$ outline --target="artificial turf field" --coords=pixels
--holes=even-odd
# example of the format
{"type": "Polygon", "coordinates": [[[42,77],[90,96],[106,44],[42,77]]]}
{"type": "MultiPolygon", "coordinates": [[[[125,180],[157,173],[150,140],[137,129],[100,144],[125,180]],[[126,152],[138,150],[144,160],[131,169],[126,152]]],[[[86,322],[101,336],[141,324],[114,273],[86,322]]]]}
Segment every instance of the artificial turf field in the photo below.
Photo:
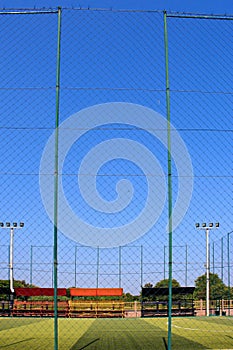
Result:
{"type": "MultiPolygon", "coordinates": [[[[150,350],[155,349],[162,350],[166,349],[167,337],[167,318],[136,318],[134,319],[126,318],[124,319],[59,319],[59,350],[92,350],[96,349],[101,350],[107,349],[114,350],[150,350]]],[[[182,349],[186,350],[195,349],[233,349],[233,317],[213,317],[187,318],[173,318],[172,323],[172,349],[182,349]]],[[[0,349],[29,350],[49,350],[54,348],[53,337],[53,330],[54,320],[46,318],[26,318],[0,318],[0,349]]]]}

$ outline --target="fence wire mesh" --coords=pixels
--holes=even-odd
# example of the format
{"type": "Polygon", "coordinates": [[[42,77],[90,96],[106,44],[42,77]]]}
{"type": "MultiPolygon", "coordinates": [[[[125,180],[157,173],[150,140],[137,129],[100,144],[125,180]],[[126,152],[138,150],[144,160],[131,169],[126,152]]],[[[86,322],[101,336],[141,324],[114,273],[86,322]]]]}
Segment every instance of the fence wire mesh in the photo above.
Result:
{"type": "Polygon", "coordinates": [[[1,334],[0,347],[19,349],[129,349],[201,349],[232,348],[233,309],[232,188],[232,17],[166,13],[155,11],[124,11],[58,8],[54,10],[0,10],[0,42],[1,140],[0,184],[1,192],[0,288],[2,304],[0,323],[1,334]],[[168,240],[169,175],[172,180],[173,212],[172,247],[168,240]],[[172,172],[168,173],[168,153],[172,159],[172,172]],[[164,24],[166,20],[168,43],[164,42],[164,24]],[[168,49],[168,70],[165,64],[165,48],[168,49]],[[171,135],[171,149],[167,140],[168,128],[171,135]],[[58,48],[58,38],[61,33],[61,49],[58,48]],[[169,318],[169,296],[172,300],[169,318]],[[172,124],[167,124],[168,113],[172,124]],[[172,285],[172,296],[167,288],[172,285]],[[166,325],[170,319],[172,329],[166,325]],[[168,275],[172,268],[172,280],[168,275]]]}

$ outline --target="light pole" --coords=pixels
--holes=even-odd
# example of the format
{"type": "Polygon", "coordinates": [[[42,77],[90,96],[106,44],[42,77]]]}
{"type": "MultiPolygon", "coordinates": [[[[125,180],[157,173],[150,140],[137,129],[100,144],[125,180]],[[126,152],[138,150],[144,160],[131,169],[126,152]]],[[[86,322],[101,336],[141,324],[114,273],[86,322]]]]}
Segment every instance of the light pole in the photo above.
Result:
{"type": "Polygon", "coordinates": [[[13,222],[12,225],[10,222],[6,222],[5,224],[2,222],[0,222],[0,228],[10,229],[10,253],[9,266],[10,278],[9,276],[10,282],[10,300],[13,305],[13,296],[14,290],[13,279],[14,281],[13,274],[13,258],[14,240],[14,230],[16,229],[20,229],[24,227],[24,223],[20,221],[19,225],[17,222],[13,222]]]}
{"type": "Polygon", "coordinates": [[[219,228],[219,223],[215,223],[215,226],[213,223],[209,223],[208,226],[206,223],[202,223],[201,225],[198,223],[195,224],[195,225],[197,229],[201,229],[206,231],[206,316],[209,316],[209,312],[210,308],[209,309],[210,291],[210,275],[209,256],[209,230],[219,228]]]}

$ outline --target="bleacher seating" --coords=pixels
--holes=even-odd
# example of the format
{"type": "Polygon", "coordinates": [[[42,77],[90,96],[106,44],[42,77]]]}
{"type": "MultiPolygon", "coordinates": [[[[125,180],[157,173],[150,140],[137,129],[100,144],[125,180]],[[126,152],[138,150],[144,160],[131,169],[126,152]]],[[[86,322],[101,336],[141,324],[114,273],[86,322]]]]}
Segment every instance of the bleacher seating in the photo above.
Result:
{"type": "Polygon", "coordinates": [[[77,301],[69,301],[69,317],[92,317],[96,318],[111,317],[124,317],[124,302],[119,301],[81,301],[75,300],[77,301]]]}
{"type": "MultiPolygon", "coordinates": [[[[25,316],[38,317],[53,317],[54,315],[54,302],[52,301],[23,301],[15,300],[12,312],[12,316],[25,317],[25,316]]],[[[58,301],[58,316],[61,317],[68,317],[69,315],[69,305],[68,301],[58,301]]]]}
{"type": "MultiPolygon", "coordinates": [[[[92,317],[96,318],[103,317],[124,317],[124,302],[120,301],[104,300],[97,299],[100,297],[118,297],[123,295],[123,288],[72,288],[69,290],[71,299],[63,301],[59,300],[57,303],[57,309],[58,317],[92,317]],[[95,297],[97,300],[80,300],[79,297],[95,297]]],[[[12,316],[21,317],[29,316],[34,317],[54,317],[54,302],[45,300],[36,300],[33,298],[45,296],[51,297],[55,294],[53,288],[15,288],[15,293],[16,297],[11,314],[12,316]],[[16,298],[18,297],[23,297],[27,299],[23,301],[16,298]]],[[[58,288],[57,295],[63,297],[68,295],[67,290],[63,288],[58,288]]]]}

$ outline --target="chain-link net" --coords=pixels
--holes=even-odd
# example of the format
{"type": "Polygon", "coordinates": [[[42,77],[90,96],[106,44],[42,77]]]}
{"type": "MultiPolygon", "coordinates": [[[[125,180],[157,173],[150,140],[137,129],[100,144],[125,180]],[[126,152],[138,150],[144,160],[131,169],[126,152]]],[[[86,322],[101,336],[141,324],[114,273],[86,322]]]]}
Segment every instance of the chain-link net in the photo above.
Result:
{"type": "Polygon", "coordinates": [[[0,347],[40,349],[177,349],[232,348],[233,307],[232,274],[233,255],[232,244],[232,48],[231,43],[232,17],[184,15],[154,11],[127,11],[71,9],[43,10],[0,11],[1,53],[0,57],[1,89],[1,197],[0,288],[2,304],[0,323],[1,334],[0,347]],[[169,199],[173,198],[171,243],[168,226],[169,199]],[[169,155],[172,160],[172,172],[167,165],[169,155]],[[168,130],[171,137],[171,146],[168,141],[168,130]],[[169,176],[173,187],[168,188],[169,176]]]}
{"type": "MultiPolygon", "coordinates": [[[[230,76],[232,72],[231,56],[232,46],[229,42],[232,30],[232,22],[230,18],[214,17],[207,19],[203,16],[183,16],[171,14],[168,19],[169,47],[169,66],[171,95],[171,118],[188,148],[192,160],[194,179],[194,185],[191,203],[182,224],[174,231],[173,240],[174,247],[173,265],[173,274],[179,282],[185,277],[189,285],[195,285],[195,303],[196,315],[218,316],[233,314],[230,310],[230,300],[232,296],[232,289],[230,281],[232,258],[232,242],[230,243],[230,236],[232,216],[231,208],[232,176],[231,172],[232,152],[232,89],[230,76]],[[174,248],[182,244],[186,243],[186,276],[184,272],[184,248],[174,248]]],[[[198,329],[200,337],[205,338],[205,347],[218,348],[233,347],[222,339],[228,338],[226,326],[231,326],[231,320],[225,323],[218,323],[218,327],[203,324],[202,327],[195,327],[192,322],[187,320],[185,328],[198,329]],[[214,344],[211,340],[215,331],[214,344]],[[207,336],[207,330],[213,327],[207,336]]],[[[182,335],[182,329],[177,328],[175,333],[182,335]]],[[[174,320],[174,327],[179,326],[174,320]]]]}
{"type": "MultiPolygon", "coordinates": [[[[52,259],[52,249],[36,247],[43,245],[53,245],[52,224],[45,215],[38,184],[38,178],[41,155],[45,143],[54,128],[55,75],[54,70],[56,66],[56,39],[57,15],[51,11],[42,13],[38,12],[30,13],[26,12],[12,14],[6,11],[0,13],[1,50],[0,61],[1,81],[0,85],[1,95],[1,117],[0,121],[1,137],[1,213],[0,217],[5,229],[1,229],[1,288],[2,316],[15,316],[16,305],[12,299],[17,288],[31,285],[45,287],[52,287],[51,270],[52,259]],[[13,227],[13,223],[18,225],[12,229],[6,223],[13,227]],[[13,289],[9,288],[14,278],[13,289]],[[20,223],[24,223],[24,227],[20,228],[20,223]],[[13,235],[11,243],[9,237],[13,235]]],[[[28,318],[24,324],[18,319],[11,319],[7,317],[7,323],[1,324],[1,347],[11,347],[15,349],[36,347],[30,343],[38,343],[37,333],[46,332],[45,337],[41,337],[39,343],[41,349],[53,347],[53,321],[49,321],[44,329],[41,320],[28,318]]],[[[6,320],[1,318],[2,323],[6,320]]],[[[26,310],[22,315],[26,315],[26,310]]]]}

